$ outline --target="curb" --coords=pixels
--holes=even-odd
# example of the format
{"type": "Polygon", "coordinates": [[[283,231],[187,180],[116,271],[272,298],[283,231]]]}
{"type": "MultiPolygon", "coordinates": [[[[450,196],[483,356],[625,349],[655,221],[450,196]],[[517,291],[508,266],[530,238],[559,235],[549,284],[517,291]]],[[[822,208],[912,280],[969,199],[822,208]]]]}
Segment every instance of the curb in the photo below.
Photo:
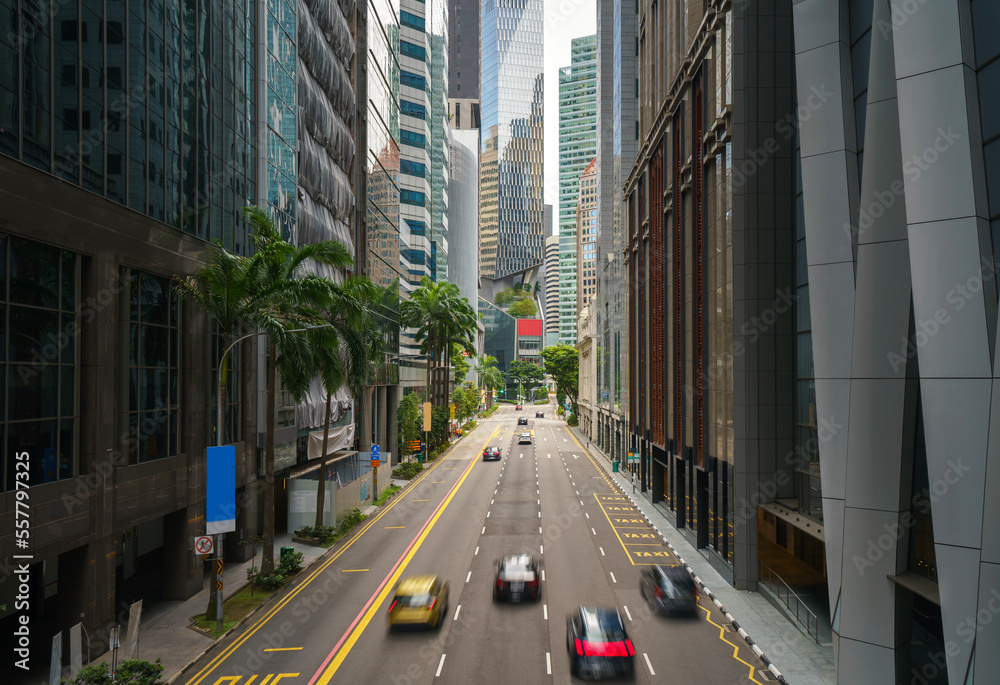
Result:
{"type": "MultiPolygon", "coordinates": [[[[684,568],[688,572],[704,593],[709,597],[768,670],[781,685],[789,685],[787,680],[757,645],[745,630],[705,584],[638,504],[634,497],[622,486],[614,476],[614,472],[610,471],[604,462],[611,463],[604,454],[599,452],[601,466],[610,477],[615,487],[630,500],[646,521],[660,537],[684,568]]],[[[584,447],[585,451],[592,456],[589,447],[584,447]]]]}

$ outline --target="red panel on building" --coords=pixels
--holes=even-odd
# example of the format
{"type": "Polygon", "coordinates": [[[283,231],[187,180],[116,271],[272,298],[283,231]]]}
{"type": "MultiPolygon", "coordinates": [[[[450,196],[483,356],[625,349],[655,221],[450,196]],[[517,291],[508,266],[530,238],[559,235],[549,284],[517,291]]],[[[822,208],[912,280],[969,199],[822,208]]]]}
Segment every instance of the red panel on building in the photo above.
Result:
{"type": "Polygon", "coordinates": [[[542,319],[517,319],[517,330],[518,336],[529,336],[542,337],[542,319]]]}

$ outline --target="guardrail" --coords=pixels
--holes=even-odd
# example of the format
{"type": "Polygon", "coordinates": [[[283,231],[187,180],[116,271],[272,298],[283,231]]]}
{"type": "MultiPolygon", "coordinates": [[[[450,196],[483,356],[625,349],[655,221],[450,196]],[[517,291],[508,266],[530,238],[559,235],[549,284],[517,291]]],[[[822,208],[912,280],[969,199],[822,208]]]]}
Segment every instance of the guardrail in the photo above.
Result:
{"type": "Polygon", "coordinates": [[[760,571],[758,580],[778,602],[784,605],[787,610],[805,629],[806,633],[819,643],[819,618],[787,584],[781,577],[763,562],[759,562],[760,571]]]}

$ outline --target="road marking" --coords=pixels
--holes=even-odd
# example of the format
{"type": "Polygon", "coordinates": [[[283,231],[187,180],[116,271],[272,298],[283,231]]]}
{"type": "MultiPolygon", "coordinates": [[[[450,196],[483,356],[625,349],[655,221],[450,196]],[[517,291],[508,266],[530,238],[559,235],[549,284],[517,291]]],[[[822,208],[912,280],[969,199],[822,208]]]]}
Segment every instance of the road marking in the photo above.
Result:
{"type": "Polygon", "coordinates": [[[538,505],[540,506],[540,499],[539,499],[537,500],[536,500],[538,505]]]}
{"type": "Polygon", "coordinates": [[[543,554],[544,552],[544,546],[542,545],[540,545],[540,554],[543,554]]]}
{"type": "Polygon", "coordinates": [[[476,547],[474,555],[478,555],[479,547],[478,545],[477,548],[476,547]]]}
{"type": "Polygon", "coordinates": [[[261,651],[267,652],[286,651],[295,651],[303,649],[302,647],[291,647],[287,648],[266,648],[261,651]]]}
{"type": "Polygon", "coordinates": [[[494,502],[494,499],[491,499],[491,506],[494,502]]]}
{"type": "Polygon", "coordinates": [[[600,553],[601,551],[602,556],[606,556],[605,551],[604,553],[603,547],[599,547],[600,553]]]}
{"type": "Polygon", "coordinates": [[[584,506],[584,504],[582,500],[580,502],[581,507],[582,506],[584,506]]]}
{"type": "Polygon", "coordinates": [[[647,667],[649,670],[651,676],[655,676],[655,672],[653,669],[650,661],[647,654],[644,652],[643,654],[647,667]]]}
{"type": "MultiPolygon", "coordinates": [[[[458,605],[455,612],[453,620],[457,620],[458,618],[461,607],[461,605],[458,605]]],[[[631,621],[631,616],[630,619],[631,621]]]]}
{"type": "Polygon", "coordinates": [[[468,583],[471,577],[471,571],[469,571],[467,575],[466,582],[467,583],[468,583]]]}
{"type": "Polygon", "coordinates": [[[545,571],[543,568],[541,571],[541,580],[544,581],[545,581],[545,571]]]}
{"type": "Polygon", "coordinates": [[[431,484],[441,484],[445,482],[446,481],[430,481],[431,484]]]}
{"type": "Polygon", "coordinates": [[[519,455],[519,458],[522,458],[523,460],[523,453],[519,455]]]}
{"type": "Polygon", "coordinates": [[[413,502],[427,502],[430,500],[428,499],[414,499],[413,502]]]}
{"type": "Polygon", "coordinates": [[[342,572],[346,573],[349,572],[366,572],[370,570],[368,569],[342,569],[341,573],[342,572]]]}
{"type": "Polygon", "coordinates": [[[629,621],[631,621],[633,620],[631,615],[627,607],[628,606],[623,605],[623,607],[627,616],[628,616],[629,621]]]}
{"type": "Polygon", "coordinates": [[[585,512],[585,515],[588,520],[589,518],[589,514],[585,512]]]}
{"type": "Polygon", "coordinates": [[[547,608],[547,604],[543,604],[543,616],[544,620],[548,620],[547,608]]]}
{"type": "Polygon", "coordinates": [[[383,528],[388,529],[405,529],[405,526],[386,526],[383,528]]]}
{"type": "Polygon", "coordinates": [[[596,536],[596,532],[592,526],[592,534],[596,536]]]}
{"type": "Polygon", "coordinates": [[[435,677],[439,677],[441,674],[446,655],[444,652],[441,656],[438,667],[436,672],[435,677]]]}
{"type": "Polygon", "coordinates": [[[546,662],[547,674],[551,674],[551,662],[550,653],[546,651],[546,662]]]}
{"type": "Polygon", "coordinates": [[[615,577],[613,572],[609,572],[612,580],[615,583],[617,583],[617,581],[615,577]]]}
{"type": "Polygon", "coordinates": [[[578,490],[574,491],[577,493],[575,494],[579,496],[579,494],[578,490]]]}
{"type": "Polygon", "coordinates": [[[482,529],[481,534],[485,534],[485,525],[482,529]]]}
{"type": "Polygon", "coordinates": [[[487,516],[488,519],[490,517],[490,513],[492,512],[488,511],[487,516]]]}
{"type": "Polygon", "coordinates": [[[538,515],[538,517],[541,518],[541,513],[539,510],[538,515]]]}
{"type": "Polygon", "coordinates": [[[540,526],[539,528],[539,534],[543,533],[542,532],[542,528],[540,526]]]}

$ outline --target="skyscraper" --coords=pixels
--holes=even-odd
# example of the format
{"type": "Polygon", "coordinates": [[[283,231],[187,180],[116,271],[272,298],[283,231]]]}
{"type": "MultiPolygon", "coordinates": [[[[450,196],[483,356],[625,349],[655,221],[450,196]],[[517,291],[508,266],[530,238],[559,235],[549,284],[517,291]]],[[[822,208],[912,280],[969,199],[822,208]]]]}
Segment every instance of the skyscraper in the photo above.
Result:
{"type": "Polygon", "coordinates": [[[449,4],[448,65],[448,102],[452,130],[480,129],[480,0],[451,0],[449,4]]]}
{"type": "Polygon", "coordinates": [[[548,236],[546,240],[545,263],[545,304],[544,308],[545,330],[545,347],[558,344],[559,324],[559,236],[548,236]]]}
{"type": "Polygon", "coordinates": [[[482,5],[481,26],[482,169],[481,207],[483,252],[480,268],[483,278],[497,280],[521,274],[542,264],[544,259],[543,200],[543,15],[541,0],[526,0],[520,3],[500,3],[488,0],[482,5]]]}
{"type": "Polygon", "coordinates": [[[560,263],[560,343],[575,345],[577,333],[577,257],[576,214],[580,175],[594,158],[596,150],[596,58],[597,36],[574,38],[571,42],[571,65],[560,69],[559,77],[559,215],[560,263]]]}
{"type": "Polygon", "coordinates": [[[577,295],[576,308],[578,313],[589,304],[591,298],[596,294],[597,240],[596,158],[586,168],[580,178],[576,217],[576,226],[577,282],[576,287],[577,295]]]}

